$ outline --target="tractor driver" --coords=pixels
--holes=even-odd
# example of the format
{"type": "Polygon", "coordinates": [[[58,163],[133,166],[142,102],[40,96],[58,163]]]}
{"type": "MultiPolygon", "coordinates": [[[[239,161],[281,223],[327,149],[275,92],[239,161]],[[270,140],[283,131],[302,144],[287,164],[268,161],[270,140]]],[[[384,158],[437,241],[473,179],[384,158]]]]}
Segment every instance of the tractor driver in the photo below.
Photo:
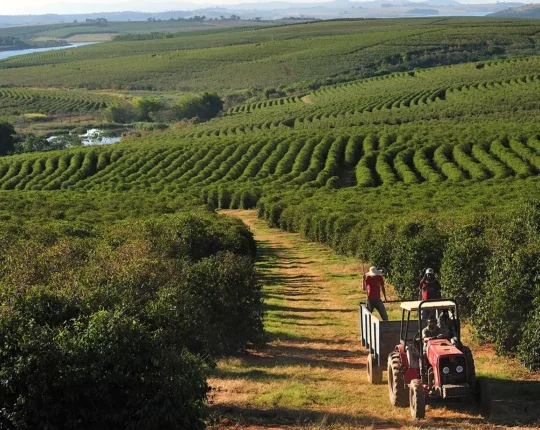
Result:
{"type": "Polygon", "coordinates": [[[428,319],[428,323],[426,327],[422,331],[422,337],[424,344],[424,354],[427,349],[427,341],[433,339],[447,339],[449,335],[448,329],[445,327],[439,327],[437,324],[437,319],[434,315],[430,315],[428,319]]]}

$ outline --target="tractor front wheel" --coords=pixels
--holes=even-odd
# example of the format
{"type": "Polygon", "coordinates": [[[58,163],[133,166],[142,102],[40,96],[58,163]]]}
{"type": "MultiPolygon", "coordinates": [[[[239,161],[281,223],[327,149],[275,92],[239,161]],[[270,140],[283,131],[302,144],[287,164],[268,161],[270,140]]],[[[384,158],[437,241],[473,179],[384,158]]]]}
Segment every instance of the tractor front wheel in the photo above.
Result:
{"type": "Polygon", "coordinates": [[[393,406],[402,407],[408,406],[409,400],[404,383],[403,375],[401,371],[401,363],[399,353],[394,352],[388,355],[388,389],[390,402],[393,406]]]}
{"type": "Polygon", "coordinates": [[[474,359],[473,355],[469,347],[463,346],[462,351],[464,355],[466,360],[467,372],[467,382],[471,389],[475,389],[476,383],[476,375],[474,359]]]}
{"type": "Polygon", "coordinates": [[[372,384],[380,384],[382,381],[382,369],[378,366],[373,354],[369,354],[367,358],[367,374],[368,382],[372,384]]]}
{"type": "Polygon", "coordinates": [[[413,380],[409,385],[409,398],[411,417],[414,419],[421,419],[425,417],[425,411],[426,401],[423,386],[420,380],[413,380]]]}
{"type": "Polygon", "coordinates": [[[488,418],[491,414],[492,400],[490,387],[486,380],[477,377],[475,387],[475,392],[474,394],[477,408],[483,417],[488,418]]]}

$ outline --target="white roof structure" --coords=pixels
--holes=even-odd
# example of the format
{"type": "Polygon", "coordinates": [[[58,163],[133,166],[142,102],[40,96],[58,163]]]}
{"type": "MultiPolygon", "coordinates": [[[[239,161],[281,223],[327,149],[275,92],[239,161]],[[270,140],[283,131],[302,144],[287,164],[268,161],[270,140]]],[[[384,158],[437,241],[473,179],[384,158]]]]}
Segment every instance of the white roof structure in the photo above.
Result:
{"type": "MultiPolygon", "coordinates": [[[[449,308],[453,308],[457,305],[452,301],[446,300],[438,300],[436,301],[432,301],[426,302],[422,305],[422,309],[434,309],[449,308]]],[[[401,308],[410,311],[418,311],[418,308],[421,301],[410,301],[401,303],[401,308]]]]}

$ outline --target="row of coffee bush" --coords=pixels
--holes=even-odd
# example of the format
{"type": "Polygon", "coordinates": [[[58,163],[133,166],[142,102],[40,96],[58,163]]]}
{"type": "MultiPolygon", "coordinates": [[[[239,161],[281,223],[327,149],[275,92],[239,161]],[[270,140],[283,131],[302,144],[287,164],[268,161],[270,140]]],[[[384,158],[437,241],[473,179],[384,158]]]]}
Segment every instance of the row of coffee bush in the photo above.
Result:
{"type": "Polygon", "coordinates": [[[309,240],[325,243],[339,252],[354,256],[383,268],[389,281],[393,284],[402,299],[417,299],[421,270],[431,266],[439,273],[445,296],[455,298],[461,307],[463,315],[470,319],[482,339],[495,343],[498,352],[517,356],[532,371],[540,368],[540,203],[532,201],[527,202],[526,195],[534,195],[535,181],[518,185],[524,195],[511,195],[514,185],[510,182],[471,185],[462,188],[425,185],[416,188],[381,190],[308,190],[276,194],[260,198],[258,205],[259,216],[267,220],[269,224],[287,231],[300,233],[309,240]],[[496,200],[500,207],[497,211],[489,204],[496,200]]]}
{"type": "Polygon", "coordinates": [[[3,221],[0,225],[0,380],[0,428],[80,428],[195,429],[204,428],[207,411],[207,372],[218,356],[240,352],[263,341],[262,310],[260,290],[254,279],[255,242],[250,232],[242,223],[200,209],[183,210],[174,214],[119,220],[110,223],[35,219],[3,221]]]}

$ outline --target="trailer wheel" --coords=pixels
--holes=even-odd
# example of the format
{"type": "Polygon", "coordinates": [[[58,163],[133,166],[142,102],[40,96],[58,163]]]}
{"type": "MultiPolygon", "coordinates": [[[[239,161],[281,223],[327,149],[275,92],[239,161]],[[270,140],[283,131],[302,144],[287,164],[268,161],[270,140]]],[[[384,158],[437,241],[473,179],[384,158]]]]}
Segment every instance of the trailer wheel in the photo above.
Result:
{"type": "Polygon", "coordinates": [[[409,397],[404,384],[403,376],[401,372],[401,365],[399,353],[394,352],[388,355],[388,388],[390,403],[394,406],[401,407],[405,407],[409,405],[409,397]]]}
{"type": "Polygon", "coordinates": [[[474,393],[477,408],[482,416],[488,419],[491,414],[492,403],[491,390],[489,384],[483,378],[478,378],[476,380],[475,391],[475,395],[474,393]]]}
{"type": "Polygon", "coordinates": [[[369,383],[374,384],[380,384],[382,381],[382,370],[377,364],[374,354],[369,354],[367,358],[367,378],[369,383]]]}
{"type": "Polygon", "coordinates": [[[412,380],[409,386],[409,398],[411,417],[414,419],[421,419],[425,417],[425,406],[426,406],[424,389],[420,380],[412,380]]]}

